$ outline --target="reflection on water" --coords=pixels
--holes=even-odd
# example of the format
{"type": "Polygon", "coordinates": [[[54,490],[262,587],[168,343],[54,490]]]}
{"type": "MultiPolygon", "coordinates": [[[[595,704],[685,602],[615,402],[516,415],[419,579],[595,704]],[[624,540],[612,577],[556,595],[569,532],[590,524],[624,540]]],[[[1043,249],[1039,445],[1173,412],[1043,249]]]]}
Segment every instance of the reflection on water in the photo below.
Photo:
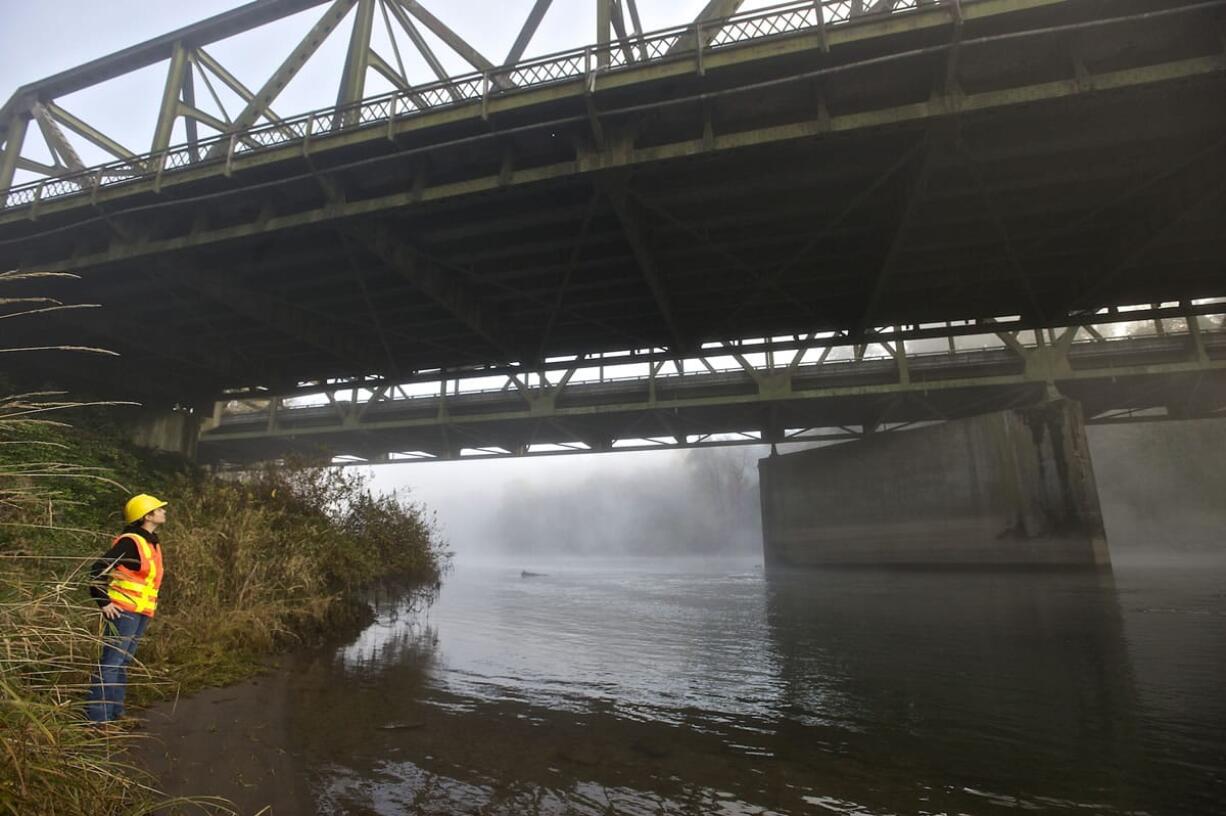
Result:
{"type": "Polygon", "coordinates": [[[433,606],[386,602],[378,623],[336,652],[303,659],[292,692],[290,735],[310,777],[320,813],[658,814],[943,813],[1208,813],[1221,809],[1226,787],[1226,704],[1219,689],[1226,667],[1224,573],[1117,569],[1116,575],[1060,573],[831,572],[765,575],[750,562],[704,565],[637,564],[550,570],[545,577],[521,578],[518,569],[458,567],[433,606]]]}

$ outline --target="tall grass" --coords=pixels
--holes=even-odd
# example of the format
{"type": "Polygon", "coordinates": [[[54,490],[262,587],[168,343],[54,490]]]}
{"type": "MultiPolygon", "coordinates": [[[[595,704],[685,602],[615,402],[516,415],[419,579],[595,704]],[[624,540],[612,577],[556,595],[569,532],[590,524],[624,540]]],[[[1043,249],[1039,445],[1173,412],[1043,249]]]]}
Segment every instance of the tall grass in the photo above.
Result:
{"type": "MultiPolygon", "coordinates": [[[[140,735],[96,728],[84,722],[81,707],[90,674],[102,642],[90,620],[100,616],[83,607],[72,571],[79,571],[80,564],[71,564],[67,579],[39,580],[28,573],[30,563],[14,563],[10,555],[0,575],[6,598],[0,605],[0,625],[4,633],[0,667],[0,812],[20,816],[84,816],[88,814],[235,813],[223,800],[210,798],[168,799],[157,792],[155,780],[125,759],[126,747],[140,735]]],[[[138,683],[148,676],[139,665],[132,666],[131,679],[138,683]]]]}
{"type": "MultiPolygon", "coordinates": [[[[124,765],[116,755],[117,744],[95,729],[82,727],[79,703],[98,649],[98,638],[89,631],[71,587],[81,565],[74,557],[21,549],[14,531],[56,530],[56,505],[64,481],[106,478],[88,468],[62,458],[66,446],[36,434],[61,425],[48,416],[75,405],[56,392],[14,394],[0,399],[0,517],[6,545],[0,559],[0,739],[0,812],[15,814],[74,814],[124,812],[154,800],[145,777],[124,765]]],[[[0,320],[27,318],[71,307],[48,297],[0,297],[0,320]]],[[[42,277],[37,274],[10,272],[0,275],[0,284],[9,285],[42,277]]],[[[97,349],[60,348],[67,353],[107,353],[97,349]]],[[[3,348],[3,359],[31,349],[3,348]]]]}
{"type": "MultiPolygon", "coordinates": [[[[89,568],[119,529],[118,511],[132,486],[170,500],[171,522],[162,531],[167,569],[157,616],[129,670],[129,701],[137,702],[177,691],[222,684],[256,671],[269,652],[334,630],[369,614],[355,593],[382,580],[436,587],[448,557],[424,509],[395,496],[373,496],[359,475],[321,468],[271,469],[227,480],[211,477],[185,463],[141,453],[110,435],[76,430],[54,417],[85,406],[54,391],[0,397],[0,813],[17,816],[234,812],[218,799],[165,800],[146,773],[126,763],[125,747],[140,736],[88,725],[83,718],[83,699],[101,646],[100,615],[87,590],[89,568]]],[[[79,307],[40,297],[0,296],[0,321],[79,307]]],[[[22,351],[105,354],[105,350],[70,346],[35,349],[0,348],[0,361],[22,351]]],[[[35,273],[1,273],[0,285],[46,277],[35,273]]]]}
{"type": "MultiPolygon", "coordinates": [[[[99,468],[72,461],[70,447],[54,438],[66,426],[53,417],[60,411],[82,407],[59,392],[34,392],[0,396],[0,580],[0,812],[21,816],[105,814],[196,811],[231,812],[220,800],[167,800],[158,796],[149,776],[125,763],[122,752],[129,735],[105,732],[84,724],[81,708],[85,690],[101,645],[99,633],[89,625],[100,618],[92,604],[86,605],[79,591],[86,560],[72,546],[96,539],[88,530],[66,528],[56,516],[73,502],[73,486],[86,483],[120,491],[124,488],[99,468]],[[37,541],[54,542],[59,546],[30,546],[37,541]]],[[[0,297],[0,321],[89,306],[71,306],[47,297],[0,297]]],[[[29,351],[108,354],[96,348],[56,346],[36,349],[0,348],[0,358],[29,351]]],[[[0,286],[47,277],[73,277],[12,272],[0,274],[0,286]]]]}
{"type": "MultiPolygon", "coordinates": [[[[34,454],[14,456],[11,448],[0,456],[0,475],[19,472],[4,465],[23,458],[22,479],[0,476],[0,632],[0,814],[57,814],[228,811],[215,800],[158,802],[155,781],[125,763],[123,746],[138,735],[99,732],[83,724],[82,702],[100,647],[97,606],[87,596],[88,571],[119,526],[118,513],[99,511],[95,494],[110,495],[109,507],[121,507],[128,483],[170,500],[170,521],[160,532],[167,570],[157,614],[129,671],[129,707],[208,686],[223,685],[258,672],[268,654],[352,627],[370,617],[363,590],[385,584],[434,590],[450,559],[425,508],[394,495],[374,495],[358,472],[324,468],[282,467],[220,479],[178,464],[142,474],[119,473],[91,464],[49,467],[51,460],[34,454]]],[[[105,453],[109,444],[80,430],[59,428],[56,446],[32,446],[66,460],[105,453]]],[[[0,441],[36,441],[41,430],[5,428],[0,401],[0,441]]],[[[118,461],[148,461],[122,454],[118,461]]]]}

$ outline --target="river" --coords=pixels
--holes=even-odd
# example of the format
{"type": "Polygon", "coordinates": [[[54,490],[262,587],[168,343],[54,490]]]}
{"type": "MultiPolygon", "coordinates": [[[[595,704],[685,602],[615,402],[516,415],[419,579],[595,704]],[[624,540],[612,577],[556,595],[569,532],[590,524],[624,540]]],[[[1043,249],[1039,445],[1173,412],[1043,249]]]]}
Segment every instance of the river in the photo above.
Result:
{"type": "MultiPolygon", "coordinates": [[[[545,575],[522,577],[518,566],[456,566],[433,604],[384,598],[378,621],[351,642],[293,657],[242,720],[277,720],[254,726],[252,760],[279,751],[271,787],[252,770],[248,802],[283,800],[273,813],[365,814],[992,814],[996,813],[1203,814],[1226,812],[1226,567],[1123,566],[1110,573],[865,571],[766,573],[753,561],[643,561],[530,565],[545,575]],[[297,792],[292,811],[284,802],[289,786],[297,792]]],[[[180,714],[200,727],[151,726],[170,754],[199,752],[218,731],[188,709],[180,714]]],[[[208,777],[186,765],[176,779],[188,789],[207,790],[208,777]]],[[[225,697],[215,697],[197,712],[226,711],[225,697]]]]}

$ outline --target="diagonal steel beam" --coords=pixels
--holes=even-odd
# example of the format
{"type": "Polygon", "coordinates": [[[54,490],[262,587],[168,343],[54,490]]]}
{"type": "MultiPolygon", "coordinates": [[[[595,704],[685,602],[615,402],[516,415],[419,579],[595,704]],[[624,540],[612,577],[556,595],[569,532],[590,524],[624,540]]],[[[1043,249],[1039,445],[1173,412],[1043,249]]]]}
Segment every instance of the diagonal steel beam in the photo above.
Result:
{"type": "MultiPolygon", "coordinates": [[[[256,93],[254,97],[238,115],[231,126],[230,132],[238,132],[251,127],[272,104],[280,93],[355,5],[359,0],[335,0],[332,4],[281,65],[256,93]]],[[[225,151],[224,143],[218,143],[209,153],[209,157],[216,157],[225,151]]]]}
{"type": "MultiPolygon", "coordinates": [[[[687,223],[662,206],[648,200],[644,197],[632,192],[631,197],[643,208],[649,210],[699,241],[715,255],[728,261],[743,272],[746,277],[755,281],[759,288],[755,289],[755,293],[769,287],[797,307],[804,319],[809,323],[816,324],[820,321],[812,306],[788,291],[776,280],[766,280],[766,276],[757,268],[732,251],[718,245],[708,231],[687,223]]],[[[746,303],[745,299],[738,299],[738,303],[743,307],[746,303]]],[[[727,320],[725,326],[731,325],[727,320]]]]}
{"type": "Polygon", "coordinates": [[[299,307],[273,295],[252,289],[219,276],[192,269],[176,269],[175,280],[225,306],[245,318],[269,326],[299,342],[325,352],[346,366],[360,366],[359,370],[372,370],[365,346],[351,331],[330,331],[319,314],[299,307]]]}
{"type": "Polygon", "coordinates": [[[68,141],[51,115],[43,105],[35,102],[31,110],[48,145],[59,162],[70,171],[79,171],[84,170],[85,166],[73,147],[68,141]]]}
{"type": "Polygon", "coordinates": [[[181,112],[189,124],[198,122],[220,132],[224,132],[228,123],[211,115],[206,112],[194,107],[190,107],[185,104],[181,108],[181,112]]]}
{"type": "MultiPolygon", "coordinates": [[[[398,0],[385,0],[384,9],[390,11],[435,75],[440,82],[449,82],[449,76],[447,72],[417,28],[398,0]]],[[[448,85],[447,90],[453,101],[459,101],[460,97],[454,88],[448,85]]]]}
{"type": "Polygon", "coordinates": [[[1077,298],[1081,304],[1099,304],[1108,298],[1110,289],[1126,271],[1135,267],[1138,261],[1186,223],[1189,218],[1205,208],[1221,208],[1219,201],[1226,193],[1226,179],[1203,191],[1179,208],[1163,213],[1168,219],[1155,229],[1132,240],[1121,255],[1105,265],[1092,284],[1084,287],[1077,298]]]}
{"type": "Polygon", "coordinates": [[[636,55],[627,33],[623,10],[619,0],[608,0],[610,4],[611,21],[627,63],[632,63],[636,61],[636,55]]]}
{"type": "Polygon", "coordinates": [[[175,43],[182,41],[198,46],[226,39],[329,1],[325,0],[263,0],[247,3],[233,10],[216,15],[205,20],[97,59],[47,78],[21,87],[5,104],[0,116],[0,129],[4,128],[15,106],[22,107],[22,100],[43,100],[59,98],[137,70],[170,59],[175,43]]]}
{"type": "Polygon", "coordinates": [[[56,122],[118,158],[133,160],[138,158],[135,153],[68,112],[51,100],[43,104],[56,122]]]}
{"type": "Polygon", "coordinates": [[[637,7],[636,0],[625,0],[631,21],[633,31],[637,40],[641,43],[643,36],[643,31],[637,7]]]}
{"type": "Polygon", "coordinates": [[[646,243],[638,220],[630,211],[626,186],[624,179],[608,181],[605,185],[605,191],[611,203],[641,271],[650,289],[658,309],[666,324],[675,345],[675,350],[678,354],[694,345],[682,330],[677,318],[675,308],[664,277],[646,243]]]}
{"type": "Polygon", "coordinates": [[[415,0],[396,0],[433,33],[472,66],[480,71],[490,71],[495,67],[491,62],[456,33],[415,0]]]}
{"type": "MultiPolygon", "coordinates": [[[[681,35],[667,53],[671,55],[695,50],[699,47],[697,36],[698,28],[706,23],[733,16],[745,0],[710,0],[693,21],[694,31],[681,35]]],[[[708,45],[718,31],[714,25],[703,31],[703,46],[708,45]]]]}
{"type": "Polygon", "coordinates": [[[386,33],[391,44],[398,68],[398,73],[407,85],[408,82],[408,75],[401,54],[398,40],[392,27],[388,6],[390,0],[378,0],[378,5],[386,33]]]}
{"type": "Polygon", "coordinates": [[[369,55],[369,66],[381,75],[400,91],[407,94],[420,107],[427,107],[425,100],[420,94],[416,92],[397,69],[389,64],[376,52],[372,50],[369,55]]]}
{"type": "Polygon", "coordinates": [[[999,237],[1006,260],[1015,273],[1022,281],[1030,305],[1040,323],[1046,323],[1044,311],[1035,291],[1033,276],[1029,267],[1022,262],[1017,253],[1013,239],[996,206],[995,198],[988,191],[979,162],[963,139],[959,138],[956,141],[956,151],[962,159],[965,166],[971,170],[977,193],[999,237]]]}
{"type": "Polygon", "coordinates": [[[425,294],[457,318],[470,330],[508,359],[517,359],[520,355],[516,353],[515,346],[497,320],[482,304],[473,289],[456,274],[447,272],[425,258],[407,241],[397,236],[387,224],[381,223],[375,225],[355,224],[346,228],[349,233],[391,269],[404,277],[425,294]]]}
{"type": "Polygon", "coordinates": [[[894,10],[895,6],[899,0],[877,0],[870,6],[862,11],[863,14],[876,14],[889,12],[894,10]]]}
{"type": "Polygon", "coordinates": [[[348,237],[342,230],[337,230],[337,235],[344,248],[350,272],[357,282],[372,325],[384,352],[388,367],[387,371],[389,376],[399,378],[399,366],[394,352],[384,328],[382,319],[372,300],[363,272],[356,259],[348,237]]]}
{"type": "Polygon", "coordinates": [[[920,166],[909,186],[904,204],[888,248],[876,275],[862,314],[853,330],[853,336],[862,337],[869,328],[895,268],[915,216],[926,194],[928,182],[932,172],[936,152],[935,137],[931,137],[920,166]]]}
{"type": "Polygon", "coordinates": [[[897,160],[879,174],[844,205],[836,215],[826,221],[805,243],[784,262],[760,276],[755,287],[741,299],[725,320],[731,323],[747,308],[753,305],[767,288],[777,288],[785,273],[794,266],[830,235],[898,172],[912,162],[913,157],[919,154],[924,146],[922,141],[900,155],[897,160]]]}
{"type": "Polygon", "coordinates": [[[563,303],[572,276],[578,265],[581,253],[587,239],[600,195],[598,190],[593,190],[579,233],[575,240],[562,281],[558,288],[550,315],[543,332],[537,356],[544,361],[552,332],[563,303]]]}
{"type": "MultiPolygon", "coordinates": [[[[247,86],[231,74],[225,67],[202,48],[197,48],[192,57],[199,67],[206,68],[216,76],[228,87],[246,103],[251,103],[258,98],[255,92],[251,91],[247,86]]],[[[219,109],[228,122],[229,116],[206,74],[203,70],[201,73],[219,109]]],[[[260,112],[266,119],[276,124],[280,124],[284,121],[274,112],[270,106],[263,106],[260,112]]]]}
{"type": "Polygon", "coordinates": [[[552,0],[536,0],[503,63],[505,65],[513,65],[519,61],[529,44],[546,12],[551,4],[552,0]]]}

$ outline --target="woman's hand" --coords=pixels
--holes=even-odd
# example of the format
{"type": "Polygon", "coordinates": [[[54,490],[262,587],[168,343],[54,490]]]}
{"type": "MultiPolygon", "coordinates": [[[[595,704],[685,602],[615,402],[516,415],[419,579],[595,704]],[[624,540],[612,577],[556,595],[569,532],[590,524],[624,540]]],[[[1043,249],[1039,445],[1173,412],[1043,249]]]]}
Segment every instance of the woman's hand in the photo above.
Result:
{"type": "Polygon", "coordinates": [[[114,620],[121,616],[122,610],[113,601],[100,609],[102,614],[107,620],[114,620]]]}

